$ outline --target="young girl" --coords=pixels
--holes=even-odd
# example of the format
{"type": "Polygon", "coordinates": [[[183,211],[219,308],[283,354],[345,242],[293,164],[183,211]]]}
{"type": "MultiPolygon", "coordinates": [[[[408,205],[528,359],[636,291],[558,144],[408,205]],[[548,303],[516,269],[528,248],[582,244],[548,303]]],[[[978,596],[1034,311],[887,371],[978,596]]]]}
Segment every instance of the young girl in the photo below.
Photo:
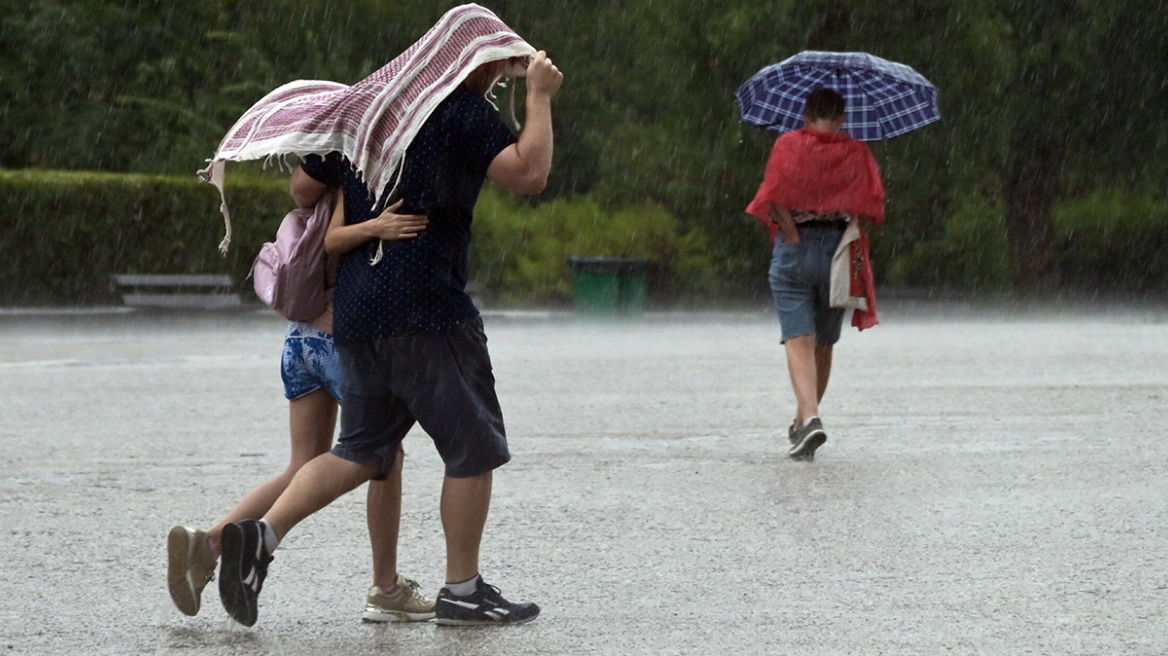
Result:
{"type": "MultiPolygon", "coordinates": [[[[285,340],[281,373],[289,406],[292,457],[286,470],[253,490],[209,532],[177,525],[170,532],[168,540],[168,586],[172,600],[182,613],[194,616],[200,610],[202,590],[211,579],[218,560],[222,527],[235,521],[263,517],[302,465],[331,449],[342,391],[342,373],[332,334],[333,307],[331,297],[324,313],[310,321],[291,321],[285,340]]],[[[367,519],[373,553],[374,583],[368,594],[363,619],[376,622],[429,620],[434,617],[434,601],[421,596],[419,583],[396,573],[396,549],[400,518],[401,492],[401,457],[384,480],[370,482],[367,500],[367,519]]],[[[370,238],[399,239],[414,238],[425,226],[425,218],[394,215],[397,204],[375,219],[353,226],[345,226],[342,196],[338,193],[326,239],[328,287],[334,284],[338,257],[370,238]]]]}

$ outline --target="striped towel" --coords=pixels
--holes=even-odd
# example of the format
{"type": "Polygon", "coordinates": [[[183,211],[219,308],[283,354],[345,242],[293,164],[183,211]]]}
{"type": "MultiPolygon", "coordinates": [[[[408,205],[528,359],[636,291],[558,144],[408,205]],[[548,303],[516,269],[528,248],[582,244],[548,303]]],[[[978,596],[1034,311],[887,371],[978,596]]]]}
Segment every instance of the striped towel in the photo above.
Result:
{"type": "MultiPolygon", "coordinates": [[[[220,250],[226,254],[231,238],[230,216],[224,195],[225,162],[340,152],[356,167],[377,202],[405,157],[406,150],[434,109],[478,67],[486,62],[534,56],[535,50],[489,10],[472,3],[449,10],[420,40],[372,75],[352,86],[326,81],[297,80],[277,88],[252,106],[229,130],[205,169],[198,172],[201,179],[219,188],[226,231],[220,250]]],[[[510,66],[505,74],[515,76],[525,74],[525,65],[510,66]]]]}

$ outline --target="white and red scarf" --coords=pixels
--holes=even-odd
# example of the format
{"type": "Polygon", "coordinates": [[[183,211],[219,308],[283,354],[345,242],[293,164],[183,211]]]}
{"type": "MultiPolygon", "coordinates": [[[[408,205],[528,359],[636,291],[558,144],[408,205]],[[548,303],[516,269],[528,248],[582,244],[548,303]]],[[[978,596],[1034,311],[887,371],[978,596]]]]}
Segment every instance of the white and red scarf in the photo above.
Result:
{"type": "MultiPolygon", "coordinates": [[[[420,40],[369,77],[351,86],[329,81],[300,80],[285,84],[258,101],[230,128],[207,167],[199,172],[200,178],[219,188],[226,231],[220,250],[226,254],[231,238],[231,223],[224,194],[225,162],[340,152],[355,166],[376,202],[403,161],[407,148],[436,107],[479,66],[487,62],[531,57],[536,51],[490,11],[473,3],[450,9],[420,40]]],[[[504,73],[511,76],[523,75],[526,67],[516,65],[504,73]]]]}

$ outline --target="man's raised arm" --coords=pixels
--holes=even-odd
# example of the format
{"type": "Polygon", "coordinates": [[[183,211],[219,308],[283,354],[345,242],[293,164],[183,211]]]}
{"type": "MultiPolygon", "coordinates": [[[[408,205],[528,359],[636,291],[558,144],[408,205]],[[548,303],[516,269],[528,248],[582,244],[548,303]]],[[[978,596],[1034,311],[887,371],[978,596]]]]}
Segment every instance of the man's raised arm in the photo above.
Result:
{"type": "Polygon", "coordinates": [[[540,51],[532,58],[527,71],[526,123],[517,142],[500,152],[491,163],[487,171],[487,177],[518,193],[529,194],[539,193],[545,188],[552,164],[553,146],[553,134],[551,112],[551,101],[563,82],[563,75],[547,56],[545,51],[540,51]]]}

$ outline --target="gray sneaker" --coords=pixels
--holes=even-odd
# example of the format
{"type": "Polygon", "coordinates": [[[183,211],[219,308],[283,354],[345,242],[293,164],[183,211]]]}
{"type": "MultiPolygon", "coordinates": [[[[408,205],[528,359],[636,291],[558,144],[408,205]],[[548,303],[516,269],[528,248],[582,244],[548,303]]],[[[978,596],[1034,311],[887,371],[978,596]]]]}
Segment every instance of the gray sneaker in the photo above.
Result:
{"type": "Polygon", "coordinates": [[[199,612],[201,604],[201,592],[213,578],[217,560],[211,553],[207,543],[207,535],[204,531],[175,525],[171,530],[168,537],[168,588],[173,602],[180,611],[187,615],[194,616],[199,612]]]}
{"type": "Polygon", "coordinates": [[[821,420],[817,417],[811,420],[807,425],[794,431],[791,438],[793,444],[788,451],[789,457],[799,460],[812,460],[816,450],[826,442],[827,438],[822,426],[821,420]]]}
{"type": "Polygon", "coordinates": [[[435,618],[435,601],[424,596],[418,583],[399,574],[396,583],[396,587],[392,593],[387,593],[377,586],[370,588],[362,618],[369,622],[411,622],[426,621],[435,618]]]}

